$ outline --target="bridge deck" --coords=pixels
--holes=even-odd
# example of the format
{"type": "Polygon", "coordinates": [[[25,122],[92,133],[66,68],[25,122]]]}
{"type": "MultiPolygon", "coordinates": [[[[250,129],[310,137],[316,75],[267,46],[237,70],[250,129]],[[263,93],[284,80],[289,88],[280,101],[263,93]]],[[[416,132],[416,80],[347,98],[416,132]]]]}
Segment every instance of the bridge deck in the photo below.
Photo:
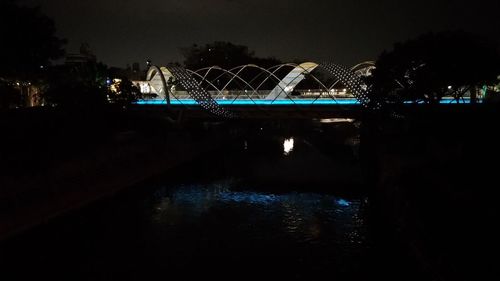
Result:
{"type": "MultiPolygon", "coordinates": [[[[360,102],[354,98],[324,99],[310,99],[305,98],[287,99],[265,100],[267,99],[243,99],[214,99],[218,104],[224,106],[298,106],[302,105],[313,106],[341,106],[350,105],[361,106],[360,102]]],[[[177,106],[188,105],[190,106],[199,104],[193,99],[181,99],[171,98],[171,105],[177,106]]],[[[140,105],[159,105],[166,104],[166,100],[160,100],[155,99],[151,100],[141,100],[136,103],[140,105]]],[[[441,100],[440,104],[456,104],[457,100],[450,97],[446,97],[441,100]]],[[[470,98],[464,98],[458,101],[459,103],[466,104],[470,103],[470,98]]]]}

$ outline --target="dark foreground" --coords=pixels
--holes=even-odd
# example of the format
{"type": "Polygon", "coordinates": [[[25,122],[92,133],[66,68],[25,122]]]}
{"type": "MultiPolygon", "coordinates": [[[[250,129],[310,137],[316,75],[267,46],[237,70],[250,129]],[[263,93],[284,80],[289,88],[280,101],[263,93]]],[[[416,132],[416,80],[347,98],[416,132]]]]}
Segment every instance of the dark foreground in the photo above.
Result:
{"type": "Polygon", "coordinates": [[[309,280],[329,276],[342,280],[359,280],[366,272],[369,246],[366,213],[367,198],[359,179],[352,179],[349,186],[345,176],[333,173],[325,175],[325,166],[348,166],[352,171],[360,168],[350,147],[345,145],[343,153],[313,144],[299,136],[295,136],[293,150],[284,151],[283,143],[286,138],[272,133],[262,133],[260,128],[254,128],[248,138],[239,138],[232,144],[204,155],[159,177],[129,189],[122,193],[56,219],[48,224],[7,240],[0,245],[2,274],[12,280],[26,280],[34,278],[74,280],[130,280],[163,278],[177,280],[201,278],[213,278],[218,280],[261,279],[309,280]],[[330,159],[334,152],[338,159],[330,159]]]}
{"type": "Polygon", "coordinates": [[[2,246],[2,275],[11,280],[29,280],[35,278],[66,280],[151,280],[161,278],[172,280],[195,280],[200,277],[220,280],[231,280],[272,278],[276,280],[309,280],[331,275],[338,280],[359,280],[365,272],[367,247],[364,213],[364,201],[357,199],[345,199],[331,195],[312,193],[279,193],[250,190],[235,190],[231,182],[214,182],[208,183],[161,184],[149,194],[129,194],[93,206],[14,239],[2,246]]]}
{"type": "Polygon", "coordinates": [[[495,189],[498,174],[499,138],[492,126],[499,115],[497,109],[465,108],[444,112],[439,107],[412,112],[411,118],[394,121],[367,117],[363,123],[323,124],[313,120],[259,120],[222,123],[196,120],[176,126],[155,117],[125,113],[109,114],[109,119],[98,116],[90,120],[72,113],[72,119],[38,128],[36,121],[26,132],[16,126],[7,126],[9,147],[2,146],[2,173],[3,188],[0,220],[22,223],[34,216],[39,227],[17,232],[0,242],[0,271],[9,280],[54,279],[90,280],[185,279],[211,278],[222,279],[261,279],[414,280],[483,280],[488,276],[498,276],[495,256],[498,248],[498,207],[495,189]],[[55,218],[37,211],[74,204],[86,194],[90,196],[82,209],[66,209],[55,218]],[[26,210],[31,216],[19,220],[8,214],[21,214],[26,210]],[[34,139],[46,149],[31,145],[34,139]],[[35,175],[40,175],[44,181],[37,182],[35,175]]]}

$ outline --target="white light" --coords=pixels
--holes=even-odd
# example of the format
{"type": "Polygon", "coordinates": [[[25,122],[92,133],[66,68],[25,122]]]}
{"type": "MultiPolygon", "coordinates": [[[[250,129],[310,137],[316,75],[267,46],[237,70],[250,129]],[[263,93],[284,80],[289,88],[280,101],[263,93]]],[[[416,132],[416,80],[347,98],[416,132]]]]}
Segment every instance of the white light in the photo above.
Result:
{"type": "Polygon", "coordinates": [[[354,119],[346,118],[327,118],[323,119],[320,119],[320,123],[326,123],[324,124],[333,123],[346,123],[344,122],[350,123],[354,122],[354,119]]]}
{"type": "Polygon", "coordinates": [[[292,138],[288,139],[285,139],[283,144],[284,154],[284,155],[288,155],[293,151],[294,147],[294,139],[292,138]]]}

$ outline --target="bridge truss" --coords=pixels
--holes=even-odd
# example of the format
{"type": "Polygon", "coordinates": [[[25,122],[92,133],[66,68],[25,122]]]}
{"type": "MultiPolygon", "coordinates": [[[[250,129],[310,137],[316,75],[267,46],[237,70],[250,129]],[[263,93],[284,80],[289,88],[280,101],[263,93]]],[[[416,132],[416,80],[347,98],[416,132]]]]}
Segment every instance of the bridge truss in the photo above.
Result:
{"type": "Polygon", "coordinates": [[[258,106],[263,105],[281,104],[308,105],[331,103],[340,103],[347,99],[366,107],[378,107],[371,102],[369,95],[369,89],[363,78],[370,75],[375,62],[365,62],[349,68],[337,64],[326,62],[322,63],[306,62],[300,64],[288,63],[266,68],[251,64],[239,66],[229,70],[214,66],[192,71],[179,66],[167,66],[163,67],[151,66],[147,74],[147,81],[142,81],[147,84],[158,97],[153,101],[164,101],[168,106],[173,102],[177,104],[197,104],[206,110],[216,115],[224,117],[233,117],[231,112],[224,105],[251,104],[258,106]],[[301,89],[300,84],[306,84],[308,90],[301,89]]]}

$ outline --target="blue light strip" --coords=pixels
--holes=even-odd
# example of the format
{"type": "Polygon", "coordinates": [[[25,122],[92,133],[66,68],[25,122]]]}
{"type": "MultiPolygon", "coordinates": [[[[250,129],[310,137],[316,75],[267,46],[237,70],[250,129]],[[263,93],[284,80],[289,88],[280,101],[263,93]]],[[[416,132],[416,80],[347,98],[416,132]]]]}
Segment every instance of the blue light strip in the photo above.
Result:
{"type": "MultiPolygon", "coordinates": [[[[232,106],[241,106],[239,105],[248,106],[260,105],[271,106],[294,105],[359,105],[359,102],[353,98],[354,99],[332,100],[324,100],[304,99],[284,100],[233,100],[217,99],[216,101],[219,105],[232,106]]],[[[177,100],[171,100],[171,105],[197,105],[196,101],[192,99],[181,99],[177,100]]],[[[144,105],[161,105],[166,104],[166,100],[140,100],[135,104],[144,105]]]]}
{"type": "MultiPolygon", "coordinates": [[[[312,99],[307,99],[279,100],[247,100],[243,99],[237,100],[217,99],[216,101],[219,105],[230,106],[253,106],[257,105],[262,106],[278,106],[301,105],[362,105],[354,98],[335,99],[321,99],[316,100],[312,99]]],[[[193,99],[171,99],[171,105],[198,105],[198,103],[193,99]]],[[[166,105],[166,100],[140,100],[135,103],[141,105],[166,105]]],[[[457,104],[455,99],[451,98],[444,98],[439,102],[442,104],[457,104]]],[[[459,101],[459,104],[471,104],[469,97],[459,101]]],[[[411,103],[410,101],[405,103],[411,103]]],[[[478,102],[481,103],[480,99],[478,102]]]]}

